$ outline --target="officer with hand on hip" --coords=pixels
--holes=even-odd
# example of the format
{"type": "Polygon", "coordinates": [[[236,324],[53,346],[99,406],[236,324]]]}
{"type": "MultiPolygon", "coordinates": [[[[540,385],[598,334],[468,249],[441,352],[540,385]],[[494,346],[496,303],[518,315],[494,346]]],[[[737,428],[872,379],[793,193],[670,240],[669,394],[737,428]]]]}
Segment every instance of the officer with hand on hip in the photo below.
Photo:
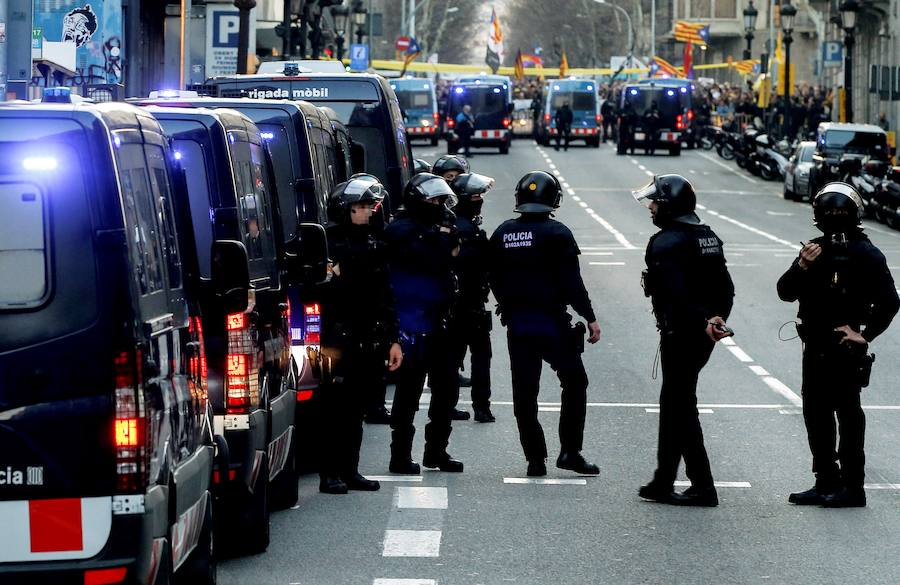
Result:
{"type": "Polygon", "coordinates": [[[516,212],[522,215],[500,225],[490,238],[490,278],[502,323],[506,326],[512,378],[514,409],[529,476],[546,476],[547,447],[543,431],[538,419],[538,396],[542,362],[546,361],[556,372],[562,387],[559,429],[561,452],[556,463],[557,467],[589,475],[599,475],[599,468],[581,455],[585,422],[588,380],[582,360],[585,329],[583,324],[571,325],[572,318],[567,311],[569,305],[588,322],[589,342],[593,344],[599,340],[601,331],[581,276],[578,258],[580,251],[571,232],[566,226],[549,216],[559,207],[562,195],[560,184],[554,176],[542,171],[533,171],[521,178],[516,188],[516,212]]]}
{"type": "Polygon", "coordinates": [[[421,468],[412,459],[411,452],[415,429],[413,423],[427,374],[431,390],[431,399],[428,414],[430,421],[425,429],[425,450],[423,466],[449,472],[463,472],[463,464],[450,456],[446,451],[451,431],[451,414],[458,400],[457,362],[448,330],[448,323],[456,289],[456,280],[453,270],[454,257],[460,250],[455,231],[455,217],[447,206],[455,203],[455,195],[444,179],[429,173],[420,173],[411,179],[405,189],[401,214],[385,228],[384,237],[387,245],[391,284],[395,295],[404,360],[398,372],[391,415],[392,436],[390,469],[391,473],[418,474],[421,468]]]}
{"type": "Polygon", "coordinates": [[[811,489],[789,495],[789,502],[799,505],[823,505],[827,507],[862,507],[866,505],[864,486],[864,450],[865,418],[860,399],[861,388],[867,387],[874,357],[867,354],[868,344],[886,330],[900,307],[895,285],[884,256],[862,231],[863,202],[855,189],[846,183],[834,182],[824,186],[813,200],[815,225],[824,235],[804,245],[798,257],[777,283],[778,296],[785,302],[799,301],[798,331],[803,342],[802,381],[803,411],[816,481],[811,489]],[[835,415],[840,426],[840,442],[836,452],[837,434],[835,415]]]}
{"type": "Polygon", "coordinates": [[[327,233],[332,270],[330,279],[323,287],[322,306],[329,318],[323,322],[321,336],[322,346],[326,427],[333,431],[326,442],[326,453],[320,474],[320,492],[343,495],[349,490],[375,491],[380,487],[377,481],[367,479],[358,472],[359,454],[363,433],[363,414],[370,402],[371,380],[382,378],[386,357],[389,361],[388,368],[393,371],[400,367],[403,358],[399,341],[399,329],[388,274],[384,247],[375,236],[370,220],[385,199],[386,192],[380,182],[357,178],[338,185],[329,200],[327,233]]]}
{"type": "Polygon", "coordinates": [[[696,196],[692,186],[684,177],[677,175],[657,175],[646,185],[633,193],[635,199],[649,207],[653,223],[661,229],[649,241],[645,257],[647,267],[643,282],[645,295],[650,297],[660,335],[660,355],[663,377],[659,402],[660,406],[657,467],[653,480],[639,489],[639,497],[663,503],[688,506],[717,506],[718,502],[697,409],[697,385],[700,372],[708,361],[717,341],[732,334],[725,322],[733,307],[734,288],[723,253],[723,243],[709,227],[701,223],[695,212],[696,196]],[[673,486],[682,457],[692,486],[681,493],[674,493],[673,486]]]}
{"type": "Polygon", "coordinates": [[[480,226],[482,222],[481,211],[486,193],[493,187],[494,179],[473,172],[457,175],[450,185],[459,200],[453,210],[456,216],[456,227],[460,245],[460,252],[456,259],[454,269],[459,281],[459,292],[451,321],[451,328],[459,365],[463,365],[467,349],[471,356],[471,394],[475,421],[483,423],[494,422],[495,418],[490,409],[491,386],[490,369],[492,353],[490,334],[492,327],[492,313],[486,309],[489,291],[488,272],[489,267],[488,256],[489,252],[487,234],[480,226]]]}

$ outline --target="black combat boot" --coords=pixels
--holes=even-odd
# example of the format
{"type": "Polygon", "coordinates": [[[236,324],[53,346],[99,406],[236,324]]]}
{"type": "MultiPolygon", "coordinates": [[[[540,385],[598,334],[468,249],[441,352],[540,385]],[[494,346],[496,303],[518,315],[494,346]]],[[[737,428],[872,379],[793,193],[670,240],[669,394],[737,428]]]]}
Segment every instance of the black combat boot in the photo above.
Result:
{"type": "Polygon", "coordinates": [[[851,488],[845,487],[824,497],[822,505],[826,508],[837,508],[860,507],[865,507],[867,504],[865,491],[863,487],[851,488]]]}
{"type": "Polygon", "coordinates": [[[704,488],[692,486],[681,493],[671,493],[669,503],[680,506],[705,507],[715,507],[719,504],[716,489],[712,486],[704,488]]]}
{"type": "Polygon", "coordinates": [[[672,503],[672,497],[675,493],[672,486],[663,486],[652,481],[651,482],[643,486],[639,489],[638,496],[644,499],[661,503],[672,503]]]}
{"type": "Polygon", "coordinates": [[[380,488],[380,483],[374,480],[370,480],[358,473],[353,473],[342,478],[348,489],[356,491],[378,491],[380,488]]]}
{"type": "Polygon", "coordinates": [[[320,479],[320,484],[319,491],[322,493],[339,495],[348,493],[348,486],[340,478],[333,476],[325,476],[320,479]]]}
{"type": "Polygon", "coordinates": [[[489,408],[474,408],[474,421],[481,423],[491,423],[497,421],[489,408]]]}
{"type": "Polygon", "coordinates": [[[542,477],[547,475],[547,469],[546,464],[544,460],[537,460],[533,461],[529,461],[527,468],[527,477],[542,477]]]}
{"type": "Polygon", "coordinates": [[[788,500],[789,502],[796,505],[822,505],[827,497],[833,494],[837,491],[837,486],[831,483],[817,481],[813,487],[807,490],[800,492],[790,493],[788,500]]]}
{"type": "Polygon", "coordinates": [[[599,475],[600,471],[598,466],[585,460],[583,456],[578,452],[562,452],[557,459],[556,466],[561,469],[573,471],[580,474],[589,475],[599,475]]]}
{"type": "Polygon", "coordinates": [[[464,464],[460,461],[453,459],[450,455],[445,452],[439,453],[430,452],[426,450],[422,463],[425,468],[438,469],[443,472],[460,473],[464,471],[464,464]]]}

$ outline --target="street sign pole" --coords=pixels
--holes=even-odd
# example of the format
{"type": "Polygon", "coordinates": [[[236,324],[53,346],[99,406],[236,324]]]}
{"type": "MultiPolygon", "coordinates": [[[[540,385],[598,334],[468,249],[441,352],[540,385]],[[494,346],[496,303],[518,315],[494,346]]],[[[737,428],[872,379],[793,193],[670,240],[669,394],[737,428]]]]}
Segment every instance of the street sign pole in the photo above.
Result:
{"type": "Polygon", "coordinates": [[[5,102],[7,93],[8,81],[8,62],[7,39],[8,7],[8,0],[0,0],[0,102],[5,102]]]}

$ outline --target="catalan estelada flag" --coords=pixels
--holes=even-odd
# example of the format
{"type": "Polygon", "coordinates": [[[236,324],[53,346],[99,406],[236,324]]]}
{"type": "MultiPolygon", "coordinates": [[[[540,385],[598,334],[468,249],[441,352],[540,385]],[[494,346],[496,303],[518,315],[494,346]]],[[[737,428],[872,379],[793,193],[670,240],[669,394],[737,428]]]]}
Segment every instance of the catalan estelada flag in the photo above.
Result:
{"type": "Polygon", "coordinates": [[[491,18],[485,59],[485,63],[491,68],[493,73],[496,73],[500,66],[504,57],[503,38],[500,22],[495,10],[492,8],[491,18]]]}
{"type": "Polygon", "coordinates": [[[566,77],[569,67],[565,51],[564,51],[561,59],[559,71],[559,77],[562,78],[566,77]]]}
{"type": "Polygon", "coordinates": [[[409,46],[404,53],[404,66],[401,75],[405,74],[407,68],[421,53],[422,49],[415,38],[411,36],[409,46]]]}
{"type": "Polygon", "coordinates": [[[759,62],[758,60],[751,59],[749,60],[744,60],[733,63],[735,70],[742,75],[748,75],[752,73],[759,62]]]}
{"type": "Polygon", "coordinates": [[[682,72],[672,64],[658,56],[654,56],[650,62],[650,70],[651,76],[657,76],[680,77],[682,76],[682,72]]]}
{"type": "Polygon", "coordinates": [[[674,33],[675,40],[681,42],[691,42],[702,46],[706,46],[709,40],[709,30],[710,26],[707,24],[690,22],[682,20],[675,22],[674,33]]]}
{"type": "Polygon", "coordinates": [[[518,50],[514,68],[515,78],[516,80],[521,81],[523,80],[525,76],[523,56],[521,50],[518,50]]]}

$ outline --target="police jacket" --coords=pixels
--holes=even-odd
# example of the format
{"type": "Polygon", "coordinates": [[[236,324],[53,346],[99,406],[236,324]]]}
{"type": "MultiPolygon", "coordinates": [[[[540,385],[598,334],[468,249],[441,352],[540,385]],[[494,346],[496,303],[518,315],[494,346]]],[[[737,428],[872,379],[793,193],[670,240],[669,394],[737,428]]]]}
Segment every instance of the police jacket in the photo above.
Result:
{"type": "Polygon", "coordinates": [[[457,235],[460,246],[460,251],[454,262],[454,271],[458,279],[459,292],[456,304],[460,312],[467,312],[483,310],[488,299],[489,288],[488,275],[489,262],[488,258],[489,250],[487,235],[473,220],[457,215],[456,221],[457,235]]]}
{"type": "Polygon", "coordinates": [[[389,278],[385,245],[376,237],[370,226],[344,225],[331,225],[326,229],[330,259],[337,268],[329,281],[322,286],[321,303],[325,317],[322,321],[322,343],[327,346],[340,348],[359,347],[370,348],[397,342],[400,337],[394,298],[389,278]]]}
{"type": "Polygon", "coordinates": [[[560,334],[563,328],[568,326],[571,318],[566,311],[569,305],[589,323],[596,320],[589,296],[582,280],[578,258],[580,251],[570,230],[563,224],[550,218],[548,214],[523,214],[518,218],[509,220],[500,225],[490,237],[490,284],[498,303],[502,321],[511,333],[528,334],[560,334]]]}
{"type": "Polygon", "coordinates": [[[700,332],[705,330],[709,318],[717,316],[727,319],[733,307],[734,286],[726,265],[722,241],[707,225],[691,225],[673,222],[651,237],[646,250],[645,258],[647,269],[645,276],[645,292],[651,299],[659,330],[664,334],[700,332]]]}
{"type": "Polygon", "coordinates": [[[574,115],[571,109],[567,107],[562,107],[558,109],[554,117],[557,127],[561,129],[564,128],[569,128],[572,124],[574,119],[574,115]]]}
{"type": "Polygon", "coordinates": [[[786,302],[800,301],[798,315],[804,326],[804,336],[834,338],[831,332],[836,327],[848,325],[861,332],[866,341],[871,341],[886,330],[900,307],[895,285],[884,256],[859,229],[847,234],[846,245],[833,244],[830,237],[820,237],[811,241],[823,247],[823,253],[804,270],[799,265],[799,257],[777,282],[778,296],[786,302]]]}
{"type": "Polygon", "coordinates": [[[601,114],[605,120],[615,115],[615,105],[610,99],[606,99],[601,106],[601,114]]]}
{"type": "Polygon", "coordinates": [[[440,226],[428,223],[403,210],[397,218],[385,228],[384,238],[387,248],[390,280],[395,297],[400,330],[408,334],[428,334],[444,327],[454,299],[456,280],[453,271],[453,250],[459,245],[456,235],[441,230],[440,226]]]}

